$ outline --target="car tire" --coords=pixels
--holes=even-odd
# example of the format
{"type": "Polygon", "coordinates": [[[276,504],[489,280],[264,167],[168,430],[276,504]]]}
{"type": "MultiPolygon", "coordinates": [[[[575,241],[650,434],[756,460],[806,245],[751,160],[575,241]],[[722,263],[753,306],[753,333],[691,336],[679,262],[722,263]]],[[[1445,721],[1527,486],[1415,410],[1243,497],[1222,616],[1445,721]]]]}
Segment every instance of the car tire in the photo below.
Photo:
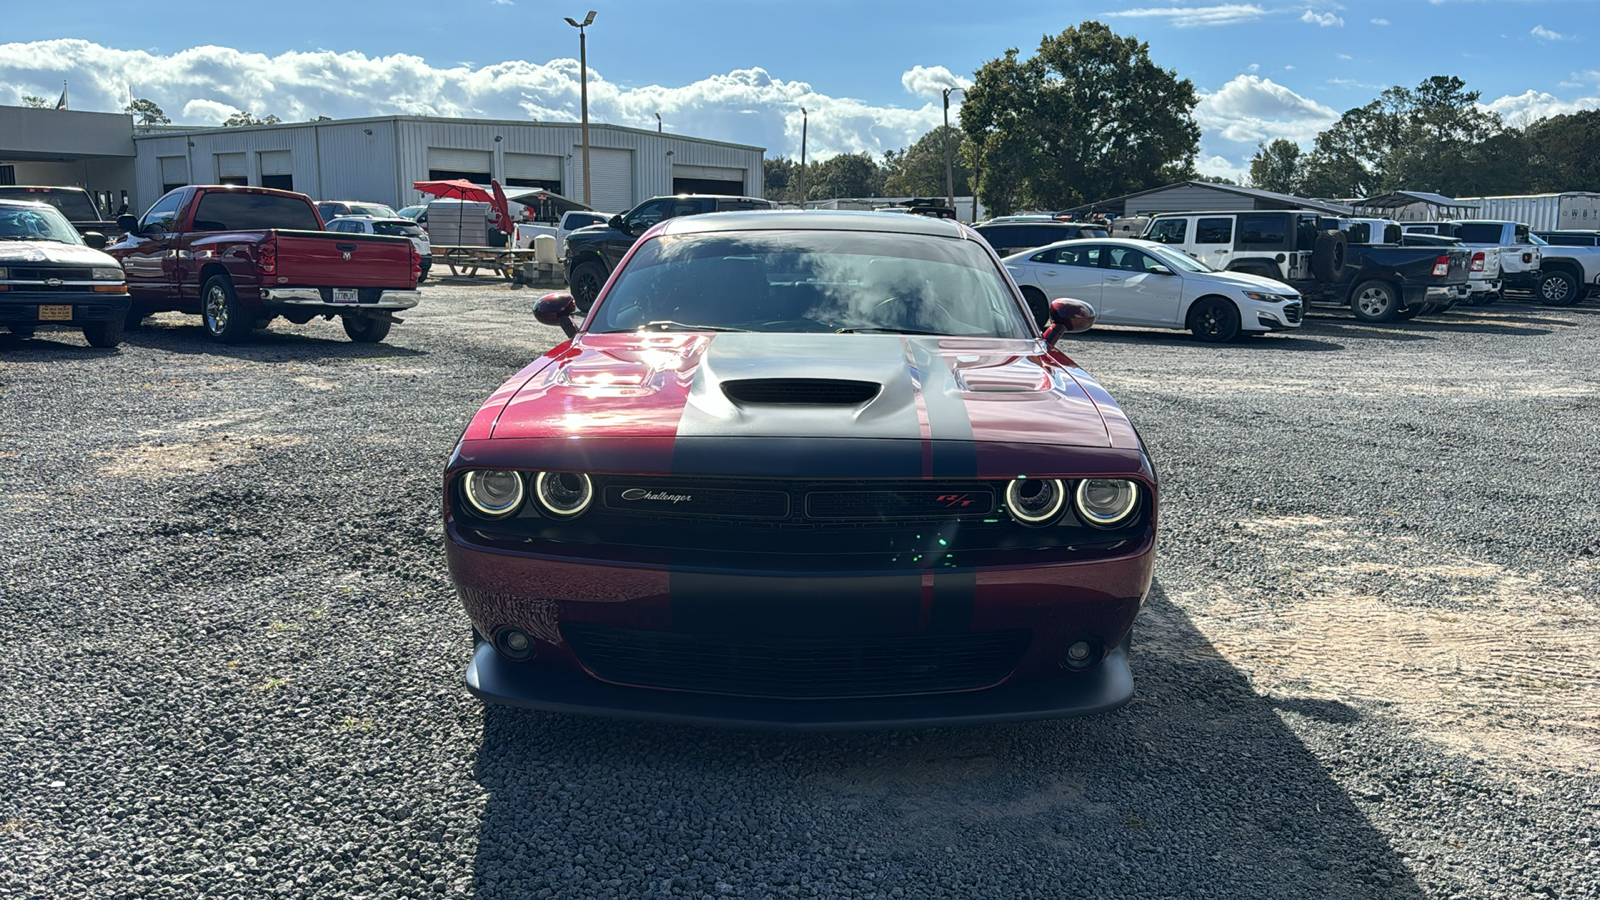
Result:
{"type": "Polygon", "coordinates": [[[1402,308],[1399,291],[1391,284],[1383,281],[1371,280],[1356,285],[1351,294],[1350,307],[1352,314],[1361,321],[1371,323],[1384,323],[1392,321],[1397,318],[1402,308]]]}
{"type": "Polygon", "coordinates": [[[383,341],[389,332],[392,324],[389,320],[373,318],[368,316],[355,316],[347,315],[342,317],[342,323],[347,336],[355,343],[377,343],[383,341]]]}
{"type": "Polygon", "coordinates": [[[254,317],[239,301],[230,278],[225,275],[216,275],[207,280],[202,287],[201,298],[203,324],[210,337],[219,343],[228,344],[238,343],[246,339],[251,333],[254,317]]]}
{"type": "Polygon", "coordinates": [[[599,291],[605,284],[607,274],[601,264],[588,260],[575,266],[568,286],[580,312],[587,312],[597,297],[599,291]]]}
{"type": "Polygon", "coordinates": [[[1237,338],[1240,332],[1240,315],[1237,308],[1231,301],[1216,297],[1199,299],[1191,309],[1188,318],[1189,327],[1195,337],[1202,341],[1213,343],[1221,343],[1231,341],[1237,338]]]}
{"type": "Polygon", "coordinates": [[[122,342],[125,324],[123,318],[115,318],[87,324],[81,328],[85,339],[92,347],[106,349],[115,348],[122,342]]]}
{"type": "Polygon", "coordinates": [[[1430,314],[1434,311],[1433,304],[1421,304],[1417,306],[1411,306],[1405,307],[1397,311],[1395,315],[1395,320],[1407,321],[1424,314],[1430,314]]]}
{"type": "Polygon", "coordinates": [[[1335,229],[1325,231],[1317,236],[1313,249],[1311,266],[1313,273],[1319,281],[1326,283],[1337,283],[1345,269],[1348,258],[1348,236],[1342,231],[1335,229]]]}
{"type": "Polygon", "coordinates": [[[31,338],[36,334],[37,326],[31,325],[10,325],[6,327],[10,333],[20,339],[27,339],[31,338]]]}
{"type": "Polygon", "coordinates": [[[1021,289],[1030,312],[1042,330],[1050,324],[1050,308],[1049,301],[1042,291],[1030,286],[1026,286],[1021,289]]]}
{"type": "Polygon", "coordinates": [[[1554,270],[1542,274],[1536,290],[1536,295],[1542,303],[1552,306],[1571,306],[1581,301],[1582,288],[1577,277],[1564,270],[1554,270]]]}

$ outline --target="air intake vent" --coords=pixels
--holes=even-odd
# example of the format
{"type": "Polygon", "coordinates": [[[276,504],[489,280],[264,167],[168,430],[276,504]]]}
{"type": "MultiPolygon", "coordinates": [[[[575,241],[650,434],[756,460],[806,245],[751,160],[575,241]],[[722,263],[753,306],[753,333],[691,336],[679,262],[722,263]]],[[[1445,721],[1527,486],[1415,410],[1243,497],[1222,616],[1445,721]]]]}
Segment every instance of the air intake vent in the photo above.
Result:
{"type": "Polygon", "coordinates": [[[793,378],[773,378],[769,379],[749,379],[726,382],[722,387],[726,396],[735,402],[755,404],[859,405],[872,399],[881,391],[878,383],[848,380],[793,378]]]}

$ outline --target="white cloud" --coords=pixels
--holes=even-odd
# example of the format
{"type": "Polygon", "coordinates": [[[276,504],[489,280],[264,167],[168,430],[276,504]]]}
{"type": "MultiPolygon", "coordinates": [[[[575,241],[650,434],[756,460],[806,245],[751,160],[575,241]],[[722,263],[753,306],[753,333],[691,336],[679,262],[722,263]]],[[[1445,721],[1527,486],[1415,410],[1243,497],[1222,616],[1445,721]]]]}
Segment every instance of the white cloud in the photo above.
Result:
{"type": "Polygon", "coordinates": [[[1542,40],[1549,41],[1569,40],[1573,36],[1560,33],[1549,29],[1540,24],[1533,26],[1529,33],[1533,36],[1542,40]]]}
{"type": "Polygon", "coordinates": [[[1344,20],[1338,15],[1331,13],[1321,13],[1308,9],[1301,15],[1301,21],[1318,25],[1322,27],[1340,27],[1344,26],[1344,20]]]}
{"type": "MultiPolygon", "coordinates": [[[[118,110],[128,95],[152,99],[180,124],[214,126],[238,109],[298,122],[324,114],[335,118],[395,114],[575,121],[579,118],[578,61],[570,59],[436,67],[413,55],[370,57],[354,52],[291,52],[272,56],[207,45],[166,55],[110,48],[79,39],[0,44],[0,102],[17,103],[23,93],[54,96],[62,79],[69,79],[74,109],[118,110]]],[[[658,111],[672,132],[767,147],[770,155],[799,153],[802,105],[809,110],[809,153],[820,159],[842,152],[873,152],[904,148],[942,121],[942,108],[936,100],[913,108],[873,105],[856,99],[818,94],[806,82],[777,79],[758,67],[714,75],[680,86],[621,87],[591,66],[589,87],[591,118],[598,122],[653,129],[658,111]]],[[[915,94],[947,77],[959,85],[964,81],[941,67],[916,67],[901,80],[915,94]]]]}
{"type": "Polygon", "coordinates": [[[1600,97],[1581,97],[1570,100],[1562,100],[1549,93],[1529,90],[1519,95],[1507,95],[1481,105],[1500,114],[1506,123],[1518,127],[1523,127],[1543,118],[1586,110],[1600,109],[1600,97]]]}
{"type": "Polygon", "coordinates": [[[1224,4],[1209,6],[1187,7],[1151,7],[1103,13],[1106,17],[1166,19],[1177,27],[1219,26],[1253,21],[1267,15],[1267,11],[1255,4],[1224,4]]]}
{"type": "Polygon", "coordinates": [[[1371,24],[1382,26],[1387,26],[1390,24],[1389,20],[1382,18],[1374,18],[1370,20],[1371,24]]]}
{"type": "Polygon", "coordinates": [[[1249,74],[1237,76],[1216,92],[1202,95],[1193,115],[1207,135],[1231,142],[1252,144],[1281,137],[1300,142],[1308,141],[1339,118],[1334,110],[1268,79],[1249,74]]]}
{"type": "MultiPolygon", "coordinates": [[[[970,79],[954,75],[946,68],[942,66],[925,67],[920,64],[902,74],[901,81],[902,85],[907,92],[919,97],[940,98],[942,107],[942,91],[946,88],[969,88],[972,83],[970,79]]],[[[952,105],[954,105],[954,95],[952,95],[952,105]]]]}
{"type": "Polygon", "coordinates": [[[1339,60],[1348,61],[1354,60],[1350,54],[1343,53],[1339,53],[1335,55],[1339,60]]]}
{"type": "Polygon", "coordinates": [[[1249,177],[1249,159],[1239,161],[1219,155],[1209,155],[1196,158],[1196,171],[1204,175],[1227,177],[1240,184],[1247,184],[1249,177]]]}
{"type": "Polygon", "coordinates": [[[1252,63],[1247,66],[1247,71],[1252,72],[1258,72],[1260,67],[1259,63],[1252,63]]]}

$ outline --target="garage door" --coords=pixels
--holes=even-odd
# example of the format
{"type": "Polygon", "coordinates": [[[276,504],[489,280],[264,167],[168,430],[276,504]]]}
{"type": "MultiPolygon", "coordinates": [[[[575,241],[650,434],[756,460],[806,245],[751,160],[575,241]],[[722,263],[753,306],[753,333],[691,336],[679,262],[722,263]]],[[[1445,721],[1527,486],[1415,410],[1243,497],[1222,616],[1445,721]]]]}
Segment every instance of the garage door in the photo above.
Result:
{"type": "Polygon", "coordinates": [[[559,181],[561,176],[561,160],[558,156],[512,153],[506,153],[504,157],[504,169],[506,177],[536,180],[550,180],[559,181]]]}
{"type": "MultiPolygon", "coordinates": [[[[590,160],[593,182],[589,206],[597,210],[609,212],[625,212],[634,206],[633,177],[633,151],[591,147],[590,160]]],[[[576,195],[582,197],[582,146],[575,148],[573,160],[579,190],[576,195]]]]}
{"type": "Polygon", "coordinates": [[[291,151],[282,150],[278,151],[263,151],[257,154],[260,168],[261,186],[293,191],[292,156],[291,151]]]}
{"type": "Polygon", "coordinates": [[[159,157],[161,179],[163,186],[163,193],[188,184],[188,171],[186,158],[181,156],[173,157],[159,157]]]}
{"type": "Polygon", "coordinates": [[[245,153],[224,153],[215,155],[216,169],[219,183],[223,184],[244,185],[248,184],[248,172],[245,153]]]}
{"type": "Polygon", "coordinates": [[[427,153],[429,178],[435,180],[462,178],[477,184],[488,184],[491,178],[492,166],[492,155],[490,151],[469,150],[429,147],[427,153]]]}
{"type": "Polygon", "coordinates": [[[745,169],[734,168],[675,164],[672,169],[673,189],[675,193],[719,194],[737,196],[745,194],[745,169]]]}

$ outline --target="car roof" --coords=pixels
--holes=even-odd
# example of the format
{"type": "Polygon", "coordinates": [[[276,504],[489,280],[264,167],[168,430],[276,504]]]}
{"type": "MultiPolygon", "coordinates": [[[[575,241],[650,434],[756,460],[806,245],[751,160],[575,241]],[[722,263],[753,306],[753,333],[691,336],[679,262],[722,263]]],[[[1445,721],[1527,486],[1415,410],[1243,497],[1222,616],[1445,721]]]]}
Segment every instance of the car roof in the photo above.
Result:
{"type": "Polygon", "coordinates": [[[4,198],[0,198],[0,204],[8,207],[27,208],[40,208],[53,210],[57,209],[53,205],[40,201],[4,198]]]}
{"type": "Polygon", "coordinates": [[[867,211],[799,210],[751,210],[711,213],[671,218],[663,222],[661,234],[679,235],[714,232],[767,230],[780,231],[837,231],[880,232],[966,239],[969,233],[966,228],[950,220],[921,216],[893,215],[867,211]]]}

